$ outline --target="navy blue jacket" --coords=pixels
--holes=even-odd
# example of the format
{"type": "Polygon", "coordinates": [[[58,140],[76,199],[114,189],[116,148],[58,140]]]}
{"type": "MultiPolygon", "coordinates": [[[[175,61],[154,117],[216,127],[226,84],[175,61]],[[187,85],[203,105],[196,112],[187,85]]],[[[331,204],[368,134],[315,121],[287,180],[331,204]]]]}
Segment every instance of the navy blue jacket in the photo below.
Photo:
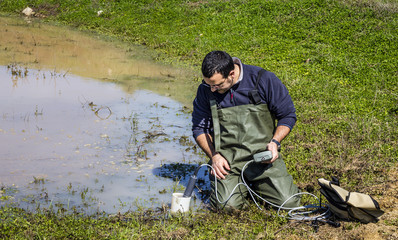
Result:
{"type": "MultiPolygon", "coordinates": [[[[260,78],[258,89],[262,102],[267,104],[270,111],[278,121],[277,122],[277,126],[283,125],[292,129],[296,122],[295,108],[288,91],[284,84],[278,79],[274,73],[267,71],[260,78]]],[[[212,93],[221,108],[233,107],[234,106],[249,104],[250,100],[248,96],[249,91],[255,88],[257,74],[261,68],[256,66],[242,64],[239,59],[234,58],[235,62],[241,66],[241,80],[234,84],[231,89],[223,94],[218,93],[217,91],[212,93]]],[[[195,138],[201,134],[206,133],[212,134],[212,122],[208,91],[210,91],[210,86],[203,81],[198,88],[196,97],[193,103],[192,124],[193,137],[195,138]]]]}

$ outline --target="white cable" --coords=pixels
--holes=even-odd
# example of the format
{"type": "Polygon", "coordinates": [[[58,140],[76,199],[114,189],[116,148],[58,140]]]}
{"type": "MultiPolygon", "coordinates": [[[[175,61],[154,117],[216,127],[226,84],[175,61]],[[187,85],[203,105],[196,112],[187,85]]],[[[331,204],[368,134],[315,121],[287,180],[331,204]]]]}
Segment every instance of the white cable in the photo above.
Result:
{"type": "MultiPolygon", "coordinates": [[[[213,177],[215,178],[215,192],[217,201],[221,204],[222,204],[228,201],[232,196],[237,187],[242,184],[242,185],[246,185],[243,183],[239,183],[235,186],[231,192],[231,193],[225,201],[221,202],[218,197],[217,184],[217,177],[213,177]]],[[[214,169],[211,165],[207,164],[203,164],[198,167],[200,168],[204,166],[207,166],[211,168],[213,171],[214,173],[214,169]]]]}
{"type": "MultiPolygon", "coordinates": [[[[241,173],[242,183],[238,183],[233,189],[228,197],[225,201],[221,202],[218,197],[217,184],[217,178],[218,177],[214,176],[215,180],[215,192],[217,201],[222,204],[228,201],[232,196],[237,187],[242,184],[247,188],[253,200],[259,209],[262,210],[262,209],[254,198],[253,194],[270,205],[278,209],[277,213],[279,217],[287,217],[280,214],[280,210],[289,210],[287,219],[306,221],[311,221],[315,220],[326,219],[330,214],[329,207],[325,204],[321,205],[319,198],[313,194],[307,192],[303,192],[297,193],[291,196],[283,202],[280,206],[272,203],[263,198],[250,188],[246,182],[244,178],[244,171],[249,163],[250,164],[255,160],[251,160],[246,163],[242,169],[241,173]],[[290,199],[300,195],[309,195],[315,198],[319,203],[319,205],[312,205],[312,204],[304,206],[295,207],[293,208],[283,207],[290,199]],[[316,216],[309,217],[304,215],[313,213],[319,210],[324,210],[323,213],[316,216]],[[295,213],[300,210],[304,210],[305,209],[315,209],[311,211],[299,212],[295,213]]],[[[203,164],[198,167],[200,168],[206,166],[210,167],[213,171],[215,173],[214,169],[211,165],[207,164],[203,164]]]]}

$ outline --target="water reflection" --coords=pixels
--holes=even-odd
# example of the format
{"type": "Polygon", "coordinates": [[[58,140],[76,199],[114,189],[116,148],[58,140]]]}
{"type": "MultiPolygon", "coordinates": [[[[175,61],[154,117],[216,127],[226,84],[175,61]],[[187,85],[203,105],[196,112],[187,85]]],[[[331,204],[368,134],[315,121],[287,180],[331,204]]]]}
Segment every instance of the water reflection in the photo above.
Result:
{"type": "MultiPolygon", "coordinates": [[[[176,163],[170,163],[168,164],[164,164],[160,167],[154,168],[153,172],[155,175],[167,178],[172,179],[180,184],[180,185],[187,186],[191,175],[195,173],[195,171],[199,166],[198,164],[176,163]]],[[[210,185],[208,180],[209,178],[209,174],[208,170],[206,166],[202,166],[198,171],[196,176],[197,180],[194,191],[197,197],[205,203],[207,203],[211,193],[210,185]]]]}
{"type": "Polygon", "coordinates": [[[0,184],[3,196],[12,195],[16,199],[7,199],[30,208],[36,208],[40,202],[41,206],[80,207],[88,211],[104,211],[109,212],[124,211],[141,207],[154,207],[169,203],[173,191],[182,191],[186,178],[185,174],[193,169],[184,167],[180,173],[167,168],[176,164],[183,166],[195,166],[203,160],[191,140],[190,125],[190,114],[186,113],[183,105],[171,99],[146,90],[137,90],[132,93],[125,92],[117,84],[96,81],[90,78],[83,78],[69,73],[29,69],[14,65],[0,66],[0,165],[0,184]]]}

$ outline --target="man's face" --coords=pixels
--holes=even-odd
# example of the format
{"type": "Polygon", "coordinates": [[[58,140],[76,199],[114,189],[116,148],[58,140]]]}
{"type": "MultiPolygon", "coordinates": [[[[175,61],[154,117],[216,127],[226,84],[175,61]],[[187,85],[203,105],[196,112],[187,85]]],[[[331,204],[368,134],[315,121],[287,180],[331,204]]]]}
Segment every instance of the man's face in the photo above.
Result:
{"type": "Polygon", "coordinates": [[[211,91],[213,92],[217,91],[218,93],[222,94],[228,91],[233,85],[234,75],[234,71],[232,70],[228,76],[227,78],[223,78],[222,74],[218,73],[215,73],[212,77],[208,78],[204,77],[204,81],[211,87],[211,91]]]}

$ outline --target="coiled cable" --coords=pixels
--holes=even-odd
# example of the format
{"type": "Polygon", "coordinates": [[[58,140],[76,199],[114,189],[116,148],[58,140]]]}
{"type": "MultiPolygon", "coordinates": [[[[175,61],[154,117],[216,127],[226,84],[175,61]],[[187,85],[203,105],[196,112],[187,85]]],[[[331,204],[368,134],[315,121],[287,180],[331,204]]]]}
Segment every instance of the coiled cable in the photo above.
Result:
{"type": "MultiPolygon", "coordinates": [[[[243,185],[247,188],[250,195],[257,207],[261,210],[262,209],[255,199],[254,195],[268,204],[276,208],[277,208],[277,215],[280,217],[289,218],[287,219],[302,221],[322,221],[333,225],[337,224],[326,219],[330,216],[331,213],[328,205],[322,204],[319,198],[313,194],[307,192],[303,192],[297,193],[291,196],[283,202],[280,206],[268,201],[262,197],[253,190],[250,187],[246,182],[244,176],[244,171],[250,163],[251,163],[255,160],[251,160],[246,163],[242,169],[241,174],[242,182],[237,184],[233,189],[228,197],[225,201],[220,201],[218,197],[217,184],[217,177],[215,177],[215,193],[217,201],[221,204],[226,203],[232,196],[236,189],[239,185],[243,185]],[[284,207],[289,200],[300,195],[309,195],[317,200],[318,204],[310,204],[308,205],[290,208],[288,207],[284,207]],[[280,214],[281,210],[288,210],[287,216],[280,214]],[[323,212],[319,214],[314,216],[308,216],[309,214],[313,214],[318,212],[323,212]]],[[[214,168],[206,163],[201,165],[196,169],[195,173],[191,179],[196,179],[196,175],[200,169],[204,166],[210,167],[214,173],[214,168]]],[[[192,191],[191,193],[184,193],[184,195],[192,195],[192,191]]]]}

